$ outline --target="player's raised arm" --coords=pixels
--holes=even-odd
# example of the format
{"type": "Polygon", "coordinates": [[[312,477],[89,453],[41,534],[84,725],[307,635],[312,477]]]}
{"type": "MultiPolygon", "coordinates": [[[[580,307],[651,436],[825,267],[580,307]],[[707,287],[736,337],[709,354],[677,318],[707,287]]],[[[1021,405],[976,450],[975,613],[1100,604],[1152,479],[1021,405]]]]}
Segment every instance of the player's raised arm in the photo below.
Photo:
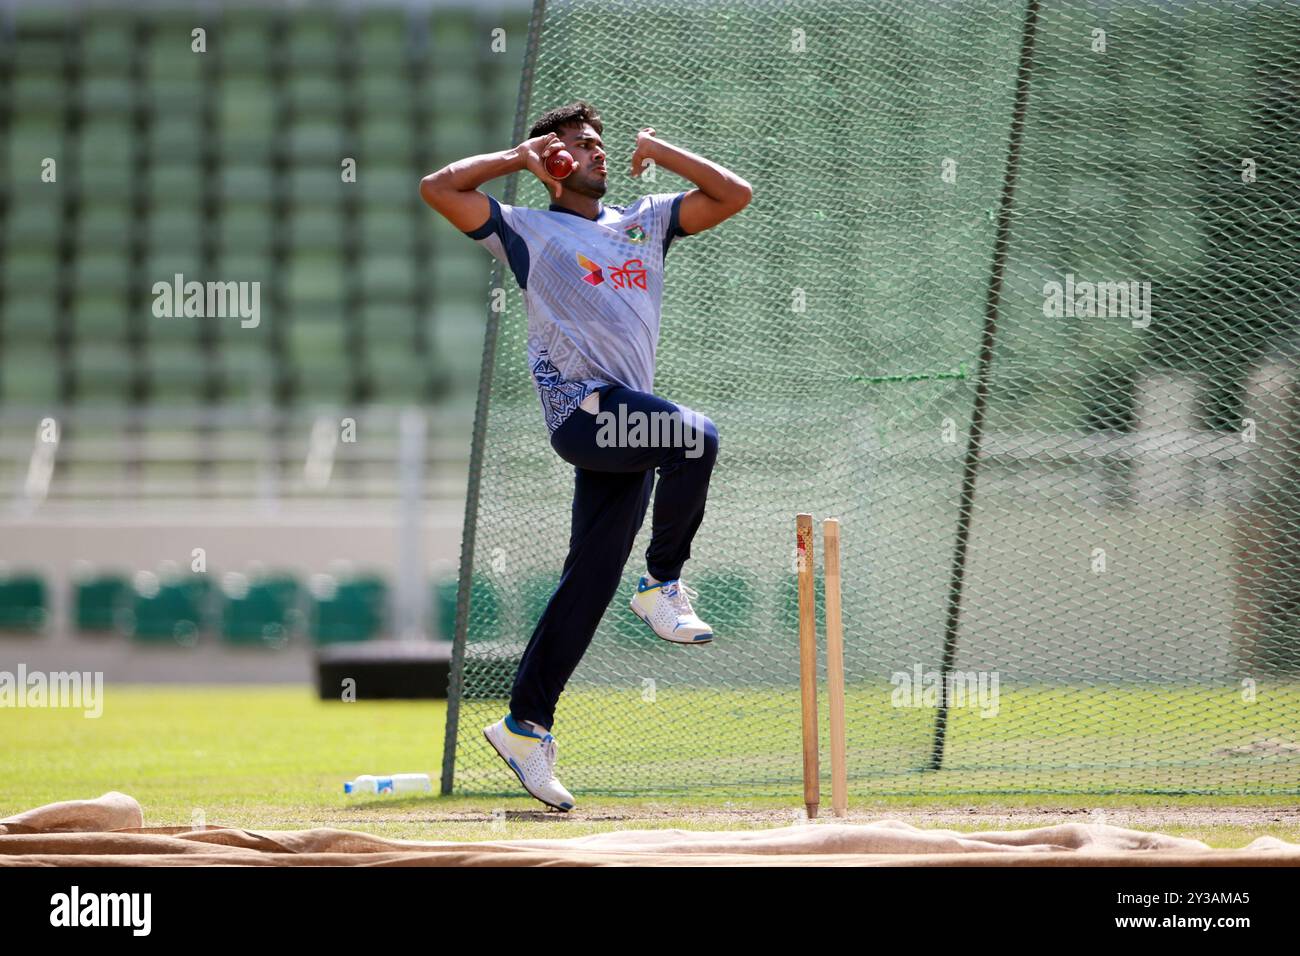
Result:
{"type": "Polygon", "coordinates": [[[486,181],[527,168],[545,183],[554,185],[557,198],[562,190],[561,184],[544,169],[544,158],[564,145],[553,132],[524,141],[514,148],[494,153],[477,155],[456,161],[423,178],[420,184],[420,193],[425,202],[463,232],[472,232],[485,224],[491,214],[487,195],[477,190],[486,181]]]}
{"type": "Polygon", "coordinates": [[[752,197],[752,188],[748,182],[729,170],[689,151],[671,144],[655,136],[653,128],[647,127],[638,132],[637,143],[632,159],[632,176],[639,176],[647,160],[694,183],[697,188],[687,192],[681,202],[678,221],[681,229],[688,234],[694,234],[713,227],[743,209],[752,197]]]}

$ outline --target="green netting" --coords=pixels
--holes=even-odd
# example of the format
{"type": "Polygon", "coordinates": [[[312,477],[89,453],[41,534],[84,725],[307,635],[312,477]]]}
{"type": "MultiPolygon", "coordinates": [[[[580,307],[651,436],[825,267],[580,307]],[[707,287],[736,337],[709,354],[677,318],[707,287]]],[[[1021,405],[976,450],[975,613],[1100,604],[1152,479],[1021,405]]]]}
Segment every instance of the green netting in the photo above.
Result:
{"type": "MultiPolygon", "coordinates": [[[[657,640],[625,607],[649,537],[644,527],[615,600],[557,710],[558,775],[574,793],[799,793],[801,771],[793,549],[796,511],[842,520],[850,791],[857,794],[983,791],[1264,793],[1300,791],[1300,350],[1296,345],[1300,106],[1300,4],[1293,2],[970,2],[562,2],[535,11],[536,52],[525,75],[517,131],[545,108],[583,96],[603,110],[613,203],[688,185],[666,171],[647,184],[625,174],[636,130],[643,125],[740,173],[756,188],[750,207],[714,231],[676,242],[668,263],[656,391],[711,416],[722,438],[707,514],[683,577],[702,592],[696,608],[718,631],[709,647],[679,648],[657,640]]],[[[567,543],[573,471],[551,451],[524,360],[525,317],[517,288],[497,274],[510,299],[488,333],[462,585],[494,594],[462,614],[445,786],[469,793],[516,791],[480,730],[503,714],[517,659],[558,576],[567,543]]],[[[542,207],[543,187],[528,176],[516,201],[542,207]]]]}

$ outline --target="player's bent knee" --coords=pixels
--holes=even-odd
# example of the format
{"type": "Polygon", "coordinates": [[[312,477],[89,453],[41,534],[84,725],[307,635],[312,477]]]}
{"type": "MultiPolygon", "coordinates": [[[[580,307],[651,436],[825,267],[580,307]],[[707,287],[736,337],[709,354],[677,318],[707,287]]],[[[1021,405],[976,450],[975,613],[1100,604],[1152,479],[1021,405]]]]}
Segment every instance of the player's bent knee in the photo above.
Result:
{"type": "Polygon", "coordinates": [[[689,434],[688,458],[700,460],[712,466],[717,457],[719,446],[719,438],[718,431],[713,421],[705,416],[696,414],[691,421],[691,426],[689,434]]]}

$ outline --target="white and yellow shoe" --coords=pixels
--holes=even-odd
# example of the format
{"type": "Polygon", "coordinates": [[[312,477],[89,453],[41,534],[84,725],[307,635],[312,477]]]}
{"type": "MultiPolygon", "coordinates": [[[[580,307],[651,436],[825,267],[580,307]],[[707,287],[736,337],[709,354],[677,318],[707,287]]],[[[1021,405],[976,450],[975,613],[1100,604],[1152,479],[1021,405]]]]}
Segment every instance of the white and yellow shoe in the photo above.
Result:
{"type": "Polygon", "coordinates": [[[711,627],[697,616],[691,607],[690,598],[698,598],[699,594],[682,583],[680,579],[649,585],[645,576],[641,576],[631,602],[631,609],[649,625],[656,635],[665,640],[680,644],[701,644],[711,642],[714,636],[711,627]]]}
{"type": "Polygon", "coordinates": [[[501,721],[484,728],[484,736],[519,779],[529,794],[550,807],[566,812],[575,806],[573,795],[555,778],[554,770],[557,754],[555,739],[549,732],[538,733],[532,729],[532,725],[516,720],[509,713],[501,721]]]}

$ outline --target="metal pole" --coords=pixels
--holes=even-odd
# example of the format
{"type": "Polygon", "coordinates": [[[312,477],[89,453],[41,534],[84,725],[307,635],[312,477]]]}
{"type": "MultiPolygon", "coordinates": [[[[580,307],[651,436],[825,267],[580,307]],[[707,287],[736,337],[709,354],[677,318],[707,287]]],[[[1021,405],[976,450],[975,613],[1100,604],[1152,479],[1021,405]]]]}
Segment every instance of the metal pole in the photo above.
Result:
{"type": "Polygon", "coordinates": [[[1018,173],[1039,4],[1038,0],[1029,0],[1024,21],[1014,103],[989,282],[987,289],[983,333],[976,375],[975,398],[963,468],[956,538],[954,547],[945,626],[940,703],[936,718],[929,770],[940,770],[945,744],[950,688],[949,676],[954,669],[964,577],[983,429],[988,399],[990,373],[1010,232],[1012,204],[1018,173]]]}

